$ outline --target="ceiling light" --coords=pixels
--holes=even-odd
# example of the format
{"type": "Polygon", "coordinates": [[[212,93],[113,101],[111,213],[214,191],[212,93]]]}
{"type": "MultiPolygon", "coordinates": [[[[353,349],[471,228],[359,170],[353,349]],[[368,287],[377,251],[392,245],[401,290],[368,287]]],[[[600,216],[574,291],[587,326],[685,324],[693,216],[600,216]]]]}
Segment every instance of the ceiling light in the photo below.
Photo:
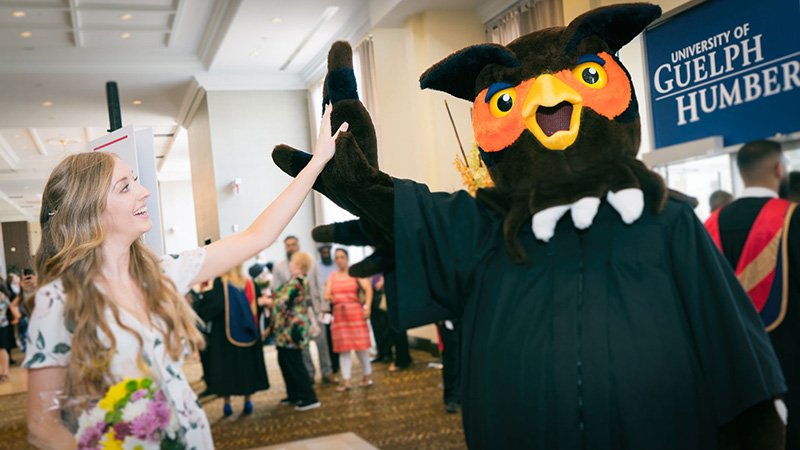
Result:
{"type": "Polygon", "coordinates": [[[125,39],[127,39],[131,37],[131,34],[129,33],[121,33],[120,36],[120,38],[125,39]]]}
{"type": "Polygon", "coordinates": [[[140,105],[143,103],[139,100],[136,100],[132,102],[134,105],[140,105]]]}
{"type": "Polygon", "coordinates": [[[23,11],[14,11],[11,13],[13,17],[21,18],[26,16],[26,13],[23,11]]]}
{"type": "Polygon", "coordinates": [[[273,17],[271,20],[272,23],[281,23],[282,21],[283,20],[279,17],[273,17]]]}
{"type": "Polygon", "coordinates": [[[50,101],[46,101],[41,104],[41,105],[45,107],[49,107],[54,105],[54,103],[50,101]]]}
{"type": "Polygon", "coordinates": [[[23,31],[18,34],[22,37],[26,37],[24,38],[30,37],[32,36],[32,32],[28,31],[23,31]]]}
{"type": "Polygon", "coordinates": [[[259,55],[259,53],[257,52],[253,52],[249,54],[249,57],[254,58],[258,57],[259,55]]]}
{"type": "Polygon", "coordinates": [[[131,14],[125,13],[126,14],[121,14],[120,17],[123,20],[128,20],[132,19],[133,16],[131,14]]]}
{"type": "Polygon", "coordinates": [[[30,187],[26,186],[22,188],[25,190],[28,190],[29,188],[30,187]]]}

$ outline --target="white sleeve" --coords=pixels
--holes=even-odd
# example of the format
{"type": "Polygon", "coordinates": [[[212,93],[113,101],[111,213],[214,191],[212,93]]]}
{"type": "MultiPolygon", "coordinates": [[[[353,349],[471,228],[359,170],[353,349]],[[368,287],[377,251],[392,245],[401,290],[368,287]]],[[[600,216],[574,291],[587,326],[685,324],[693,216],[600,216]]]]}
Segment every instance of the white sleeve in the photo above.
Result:
{"type": "Polygon", "coordinates": [[[35,298],[35,305],[33,309],[27,330],[27,351],[22,367],[34,369],[38,368],[58,366],[67,366],[69,362],[73,333],[69,331],[64,319],[63,311],[65,298],[60,280],[40,288],[37,292],[35,298]]]}
{"type": "Polygon", "coordinates": [[[189,291],[190,285],[201,269],[205,259],[206,253],[206,247],[199,247],[199,248],[176,254],[167,255],[161,258],[161,268],[163,273],[172,280],[180,294],[183,295],[189,291]]]}

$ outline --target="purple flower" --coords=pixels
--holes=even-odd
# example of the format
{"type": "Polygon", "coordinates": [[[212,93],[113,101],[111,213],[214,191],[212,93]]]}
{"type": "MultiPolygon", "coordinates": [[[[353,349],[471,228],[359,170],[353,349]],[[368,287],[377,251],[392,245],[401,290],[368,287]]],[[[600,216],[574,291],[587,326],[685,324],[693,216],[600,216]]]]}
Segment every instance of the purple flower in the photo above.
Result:
{"type": "Polygon", "coordinates": [[[165,394],[160,390],[159,390],[155,392],[154,397],[156,401],[161,402],[166,402],[167,400],[165,394]]]}
{"type": "Polygon", "coordinates": [[[79,439],[78,444],[78,449],[99,449],[99,443],[106,431],[108,425],[104,422],[98,422],[95,426],[87,428],[79,439]]]}
{"type": "Polygon", "coordinates": [[[159,431],[159,427],[156,419],[151,412],[141,415],[135,419],[133,421],[130,425],[130,432],[136,437],[142,440],[150,440],[155,433],[159,431]]]}
{"type": "Polygon", "coordinates": [[[166,429],[169,424],[171,415],[171,410],[169,405],[167,402],[155,401],[148,404],[148,415],[152,415],[161,430],[166,429]]]}
{"type": "Polygon", "coordinates": [[[115,439],[123,441],[132,434],[130,424],[125,422],[119,422],[113,426],[115,439]]]}
{"type": "Polygon", "coordinates": [[[147,389],[139,389],[132,394],[129,401],[134,402],[143,398],[147,395],[148,391],[147,389]]]}

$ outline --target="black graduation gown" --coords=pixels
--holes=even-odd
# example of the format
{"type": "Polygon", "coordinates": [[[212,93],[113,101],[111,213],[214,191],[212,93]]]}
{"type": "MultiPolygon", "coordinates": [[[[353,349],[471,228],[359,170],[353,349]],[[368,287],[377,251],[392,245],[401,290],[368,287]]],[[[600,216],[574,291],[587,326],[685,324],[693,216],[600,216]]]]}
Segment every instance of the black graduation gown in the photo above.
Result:
{"type": "Polygon", "coordinates": [[[590,229],[577,232],[568,214],[560,222],[549,244],[536,240],[528,226],[519,232],[530,263],[514,265],[504,247],[501,217],[462,191],[454,194],[430,193],[426,186],[406,180],[395,180],[395,231],[396,271],[386,275],[390,314],[394,327],[407,328],[453,317],[463,317],[462,404],[466,441],[471,448],[618,449],[716,449],[718,429],[744,410],[786,391],[780,368],[757,312],[689,206],[671,200],[660,216],[645,215],[628,227],[604,201],[590,229]]]}
{"type": "MultiPolygon", "coordinates": [[[[781,324],[769,333],[770,338],[781,365],[789,390],[784,399],[791,416],[787,430],[787,449],[800,448],[800,424],[796,418],[800,413],[800,342],[800,208],[796,208],[790,222],[788,241],[788,301],[786,313],[781,324]]],[[[737,266],[749,232],[757,217],[769,198],[742,198],[724,207],[719,216],[720,237],[725,257],[734,269],[737,266]]]]}
{"type": "Polygon", "coordinates": [[[215,278],[212,290],[202,293],[200,299],[193,304],[199,316],[206,322],[211,324],[206,351],[208,360],[207,369],[204,365],[204,380],[207,386],[207,393],[221,396],[242,395],[250,395],[258,391],[269,389],[269,383],[260,339],[252,345],[247,347],[236,346],[229,341],[225,329],[225,302],[223,284],[220,278],[215,278]]]}

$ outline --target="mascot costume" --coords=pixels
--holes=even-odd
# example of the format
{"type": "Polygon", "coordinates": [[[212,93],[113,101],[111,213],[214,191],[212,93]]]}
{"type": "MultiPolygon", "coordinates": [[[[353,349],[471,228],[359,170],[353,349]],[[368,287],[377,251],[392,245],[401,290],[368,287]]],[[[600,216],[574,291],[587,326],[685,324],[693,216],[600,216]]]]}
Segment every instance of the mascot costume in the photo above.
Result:
{"type": "MultiPolygon", "coordinates": [[[[638,107],[630,77],[615,54],[661,14],[659,7],[643,3],[604,7],[579,16],[570,25],[533,32],[505,46],[487,44],[468,47],[432,66],[421,78],[421,88],[439,90],[473,103],[474,135],[495,187],[476,192],[431,193],[425,185],[391,177],[378,169],[376,136],[369,116],[357,97],[349,44],[338,42],[330,50],[323,102],[332,104],[332,131],[347,120],[351,130],[338,136],[336,154],[315,183],[315,189],[360,219],[316,228],[314,240],[377,247],[373,256],[351,268],[351,275],[362,277],[383,270],[393,327],[404,329],[455,317],[463,318],[462,404],[467,445],[476,449],[647,449],[782,448],[784,436],[781,396],[786,390],[782,373],[757,312],[689,206],[671,197],[661,178],[636,159],[640,137],[638,107]]],[[[287,173],[295,176],[312,156],[286,146],[277,146],[272,159],[287,173]]]]}

